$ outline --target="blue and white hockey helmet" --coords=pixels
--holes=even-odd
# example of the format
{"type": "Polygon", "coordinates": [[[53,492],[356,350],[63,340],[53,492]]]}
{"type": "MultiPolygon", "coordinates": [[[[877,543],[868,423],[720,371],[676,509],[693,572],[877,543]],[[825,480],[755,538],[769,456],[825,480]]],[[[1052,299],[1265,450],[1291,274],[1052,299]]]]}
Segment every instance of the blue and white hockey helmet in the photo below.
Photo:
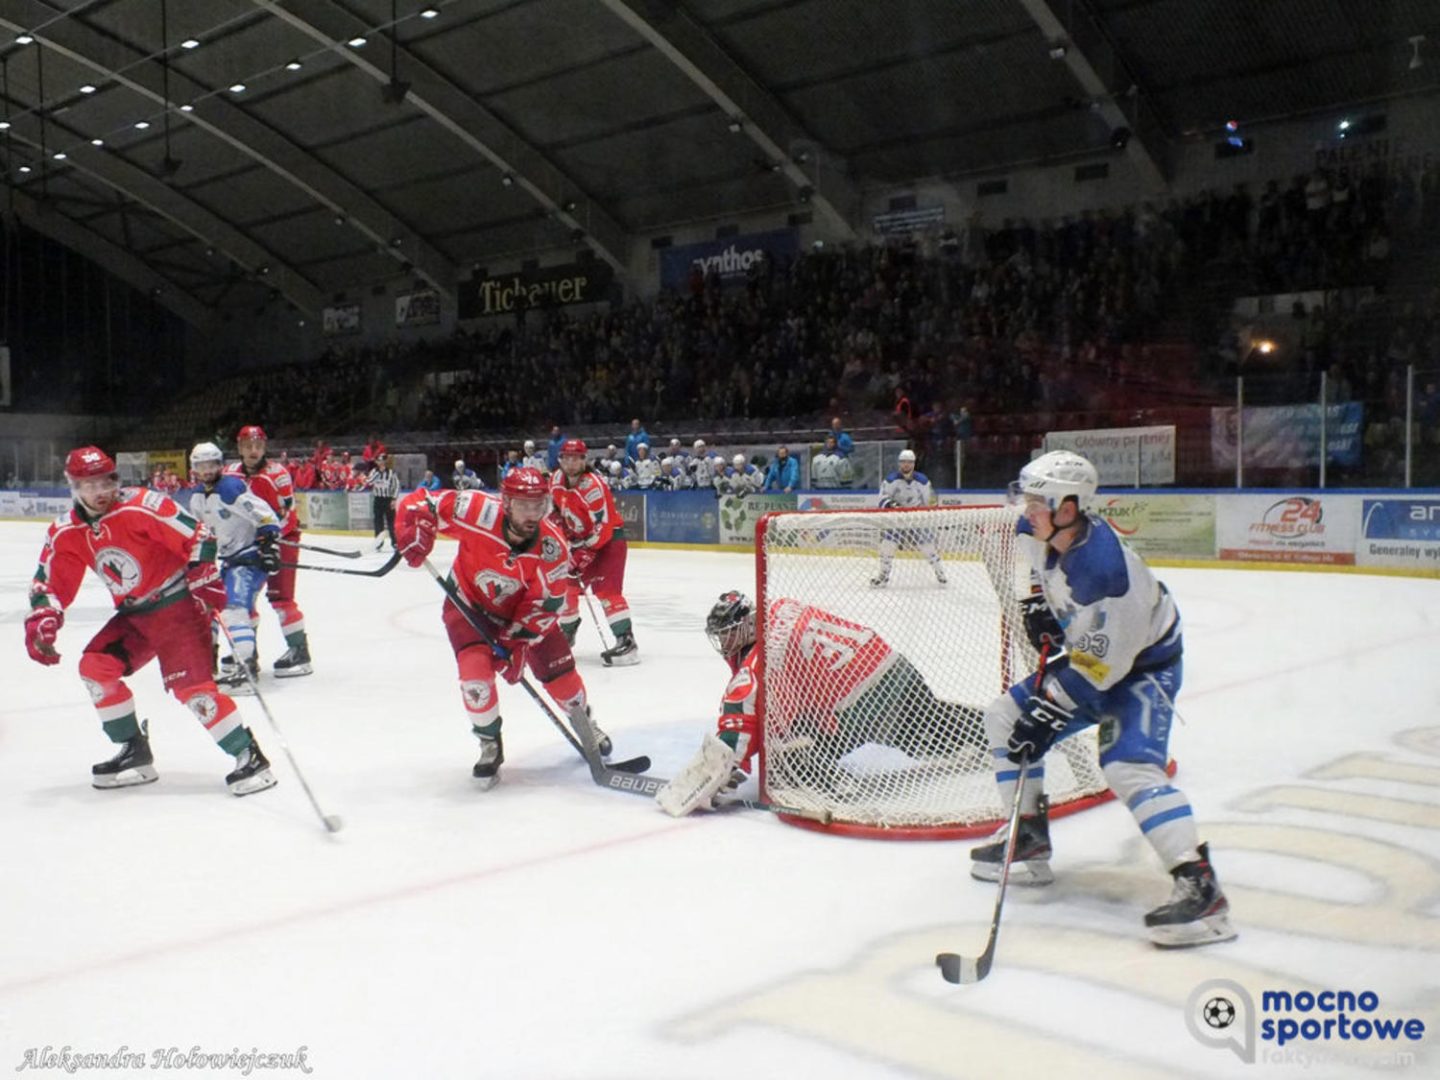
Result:
{"type": "Polygon", "coordinates": [[[1094,465],[1084,457],[1067,449],[1048,452],[1033,460],[1022,468],[1018,480],[1011,483],[1009,487],[1010,502],[1020,502],[1027,496],[1041,497],[1052,512],[1058,508],[1066,497],[1074,497],[1081,511],[1088,509],[1098,488],[1098,473],[1094,465]]]}

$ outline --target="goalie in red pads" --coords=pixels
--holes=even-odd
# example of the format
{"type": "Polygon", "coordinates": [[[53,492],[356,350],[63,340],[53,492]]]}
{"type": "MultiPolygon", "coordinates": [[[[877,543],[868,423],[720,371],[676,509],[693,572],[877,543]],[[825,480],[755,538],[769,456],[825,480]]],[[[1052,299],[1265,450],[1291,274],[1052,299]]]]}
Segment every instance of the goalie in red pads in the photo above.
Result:
{"type": "Polygon", "coordinates": [[[227,600],[215,559],[215,543],[206,528],[161,492],[121,488],[114,459],[95,446],[72,449],[64,467],[74,498],[73,509],[51,524],[30,589],[30,613],[24,624],[29,657],[45,666],[60,663],[55,641],[89,567],[111,592],[117,611],[87,645],[77,666],[108,737],[120,747],[113,759],[92,766],[92,784],[99,789],[150,783],[157,779],[146,726],[137,721],[133,695],[123,680],[156,658],[159,662],[166,689],[188,707],[218,745],[237,759],[226,780],[232,794],[245,795],[274,785],[269,765],[231,699],[217,688],[212,676],[209,621],[227,600]]]}
{"type": "MultiPolygon", "coordinates": [[[[527,666],[564,713],[589,709],[586,690],[558,621],[570,573],[568,545],[555,523],[547,518],[551,504],[546,480],[535,469],[520,468],[504,477],[499,496],[479,490],[430,492],[422,488],[402,498],[397,511],[397,547],[410,566],[419,566],[433,549],[437,532],[460,541],[450,576],[476,618],[490,620],[499,650],[485,640],[447,597],[441,614],[457,661],[463,703],[482,752],[471,773],[487,789],[495,784],[504,758],[496,675],[517,683],[527,666]]],[[[610,739],[595,726],[597,744],[602,754],[610,753],[610,739]]]]}
{"type": "MultiPolygon", "coordinates": [[[[766,723],[772,733],[783,733],[783,740],[767,749],[772,769],[779,757],[812,775],[840,779],[840,758],[869,741],[917,755],[977,750],[985,744],[981,709],[938,699],[914,664],[872,629],[793,599],[779,598],[767,609],[767,635],[782,646],[769,655],[766,723]]],[[[695,759],[655,797],[663,810],[677,817],[713,804],[716,796],[734,790],[745,779],[761,743],[757,703],[760,677],[754,604],[743,593],[732,591],[722,594],[707,618],[706,635],[731,669],[715,733],[708,735],[695,759]]]]}
{"type": "Polygon", "coordinates": [[[560,468],[550,477],[556,512],[570,542],[575,581],[560,622],[566,636],[573,644],[579,621],[579,593],[588,586],[598,598],[616,645],[601,654],[606,666],[628,666],[640,662],[627,603],[623,593],[627,548],[623,522],[608,484],[588,468],[585,442],[572,438],[563,442],[559,458],[560,468]]]}

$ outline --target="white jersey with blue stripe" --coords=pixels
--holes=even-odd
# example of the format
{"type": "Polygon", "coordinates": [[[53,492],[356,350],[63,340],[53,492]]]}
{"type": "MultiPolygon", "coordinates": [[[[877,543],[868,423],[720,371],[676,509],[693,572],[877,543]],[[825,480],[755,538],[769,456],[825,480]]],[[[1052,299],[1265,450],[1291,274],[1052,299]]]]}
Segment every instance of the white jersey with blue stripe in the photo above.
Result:
{"type": "Polygon", "coordinates": [[[1077,704],[1090,704],[1131,674],[1163,667],[1182,654],[1181,619],[1170,593],[1103,518],[1086,513],[1080,526],[1081,536],[1061,555],[1034,537],[1028,521],[1022,518],[1017,527],[1021,536],[1027,536],[1032,572],[1064,631],[1069,663],[1058,672],[1061,685],[1077,704]]]}
{"type": "Polygon", "coordinates": [[[897,470],[888,475],[881,485],[879,491],[879,504],[881,508],[893,507],[906,508],[932,505],[935,501],[934,493],[927,477],[919,471],[912,471],[908,477],[897,470]]]}
{"type": "Polygon", "coordinates": [[[176,500],[187,512],[205,522],[217,539],[220,559],[228,562],[253,551],[257,529],[268,526],[278,530],[279,522],[274,512],[262,499],[250,492],[243,479],[233,475],[222,475],[214,485],[189,488],[176,494],[176,500]]]}

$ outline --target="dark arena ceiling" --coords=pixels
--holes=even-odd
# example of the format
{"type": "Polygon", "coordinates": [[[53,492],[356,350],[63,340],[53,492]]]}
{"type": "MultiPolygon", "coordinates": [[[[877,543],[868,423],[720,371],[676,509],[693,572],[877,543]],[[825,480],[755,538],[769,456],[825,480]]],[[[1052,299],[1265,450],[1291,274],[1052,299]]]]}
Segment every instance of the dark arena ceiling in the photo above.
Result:
{"type": "Polygon", "coordinates": [[[1436,88],[1440,61],[1412,68],[1414,34],[1440,50],[1438,0],[421,0],[0,0],[0,48],[9,208],[24,222],[92,258],[198,325],[275,293],[313,314],[334,294],[409,272],[450,294],[473,265],[585,245],[623,270],[635,241],[681,223],[810,204],[842,233],[858,220],[860,192],[921,177],[972,175],[1097,153],[1119,125],[1134,131],[1127,153],[1161,187],[1171,146],[1237,115],[1253,122],[1436,88]]]}

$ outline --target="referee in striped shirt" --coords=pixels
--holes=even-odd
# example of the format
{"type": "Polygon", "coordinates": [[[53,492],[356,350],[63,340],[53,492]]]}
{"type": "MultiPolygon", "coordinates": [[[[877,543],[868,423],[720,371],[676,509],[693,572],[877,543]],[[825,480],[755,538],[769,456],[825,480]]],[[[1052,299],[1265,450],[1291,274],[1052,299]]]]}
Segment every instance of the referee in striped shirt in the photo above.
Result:
{"type": "Polygon", "coordinates": [[[366,479],[366,484],[372,489],[372,514],[376,539],[375,550],[382,550],[384,545],[383,529],[388,533],[393,550],[396,543],[394,504],[400,493],[400,478],[392,467],[388,453],[383,453],[377,456],[375,467],[366,479]]]}

